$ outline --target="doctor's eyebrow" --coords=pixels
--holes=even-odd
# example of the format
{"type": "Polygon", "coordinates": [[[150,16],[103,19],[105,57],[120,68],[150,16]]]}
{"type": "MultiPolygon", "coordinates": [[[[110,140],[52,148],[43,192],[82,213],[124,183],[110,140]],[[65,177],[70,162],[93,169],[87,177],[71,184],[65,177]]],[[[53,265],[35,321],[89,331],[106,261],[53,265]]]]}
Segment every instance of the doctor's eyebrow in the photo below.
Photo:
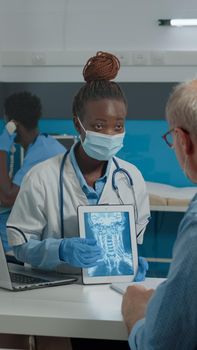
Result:
{"type": "MultiPolygon", "coordinates": [[[[104,119],[98,118],[100,119],[95,119],[94,121],[90,122],[90,124],[94,124],[98,123],[107,124],[109,123],[109,120],[105,119],[104,119]]],[[[125,119],[126,118],[115,118],[115,116],[113,122],[114,124],[119,123],[123,123],[124,125],[125,119]]]]}

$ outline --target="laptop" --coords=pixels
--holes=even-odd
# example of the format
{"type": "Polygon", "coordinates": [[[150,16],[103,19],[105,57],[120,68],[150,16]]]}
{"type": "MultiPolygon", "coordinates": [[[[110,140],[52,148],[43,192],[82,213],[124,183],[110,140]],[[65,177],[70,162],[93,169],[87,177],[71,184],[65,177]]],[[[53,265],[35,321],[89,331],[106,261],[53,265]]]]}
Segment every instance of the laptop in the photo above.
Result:
{"type": "Polygon", "coordinates": [[[8,263],[6,257],[3,247],[1,239],[0,240],[0,287],[6,289],[14,291],[22,291],[31,289],[47,287],[54,286],[64,285],[76,282],[77,278],[63,274],[54,272],[51,272],[35,269],[14,263],[8,263]]]}
{"type": "Polygon", "coordinates": [[[134,211],[133,205],[90,205],[86,206],[78,206],[78,220],[80,237],[85,238],[94,238],[102,250],[102,257],[95,266],[88,268],[82,270],[83,284],[94,284],[120,282],[130,282],[134,279],[138,266],[138,257],[137,248],[136,229],[134,211]]]}

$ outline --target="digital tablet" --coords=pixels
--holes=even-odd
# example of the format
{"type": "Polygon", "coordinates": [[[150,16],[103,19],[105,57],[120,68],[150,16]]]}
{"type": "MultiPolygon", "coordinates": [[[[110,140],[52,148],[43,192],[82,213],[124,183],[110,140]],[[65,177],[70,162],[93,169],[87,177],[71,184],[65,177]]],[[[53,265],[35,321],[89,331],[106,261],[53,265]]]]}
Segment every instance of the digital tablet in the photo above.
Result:
{"type": "Polygon", "coordinates": [[[86,284],[107,283],[118,282],[130,282],[133,280],[138,268],[137,240],[136,239],[136,229],[134,215],[134,207],[131,205],[92,205],[88,206],[78,206],[78,217],[80,238],[92,238],[96,239],[97,243],[102,249],[103,256],[101,260],[99,260],[96,266],[86,269],[82,269],[83,283],[86,284]]]}

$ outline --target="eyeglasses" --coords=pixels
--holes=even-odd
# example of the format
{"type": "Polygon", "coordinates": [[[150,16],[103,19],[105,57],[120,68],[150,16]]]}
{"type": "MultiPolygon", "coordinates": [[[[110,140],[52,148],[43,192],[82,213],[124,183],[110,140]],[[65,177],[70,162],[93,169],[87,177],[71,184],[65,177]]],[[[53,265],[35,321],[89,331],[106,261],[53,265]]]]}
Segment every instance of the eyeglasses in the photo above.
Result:
{"type": "Polygon", "coordinates": [[[172,133],[173,133],[175,129],[179,129],[183,131],[185,133],[189,135],[189,132],[186,130],[180,127],[176,127],[176,128],[171,129],[165,133],[162,137],[165,141],[167,145],[171,148],[173,147],[173,138],[172,133]]]}
{"type": "Polygon", "coordinates": [[[174,131],[174,127],[173,129],[171,129],[165,133],[162,137],[166,143],[171,149],[173,145],[173,141],[172,132],[174,131]]]}

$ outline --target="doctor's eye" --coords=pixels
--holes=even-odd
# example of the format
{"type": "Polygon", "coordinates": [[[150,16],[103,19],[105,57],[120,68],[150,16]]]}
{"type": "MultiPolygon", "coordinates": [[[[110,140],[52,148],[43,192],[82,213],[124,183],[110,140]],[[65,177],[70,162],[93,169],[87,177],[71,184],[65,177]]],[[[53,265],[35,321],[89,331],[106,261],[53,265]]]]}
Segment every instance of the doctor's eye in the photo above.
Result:
{"type": "Polygon", "coordinates": [[[119,123],[115,125],[115,130],[118,131],[124,131],[124,124],[120,123],[119,123]]]}
{"type": "Polygon", "coordinates": [[[103,130],[104,126],[104,124],[100,123],[98,123],[94,125],[94,129],[97,131],[99,131],[103,130]]]}

